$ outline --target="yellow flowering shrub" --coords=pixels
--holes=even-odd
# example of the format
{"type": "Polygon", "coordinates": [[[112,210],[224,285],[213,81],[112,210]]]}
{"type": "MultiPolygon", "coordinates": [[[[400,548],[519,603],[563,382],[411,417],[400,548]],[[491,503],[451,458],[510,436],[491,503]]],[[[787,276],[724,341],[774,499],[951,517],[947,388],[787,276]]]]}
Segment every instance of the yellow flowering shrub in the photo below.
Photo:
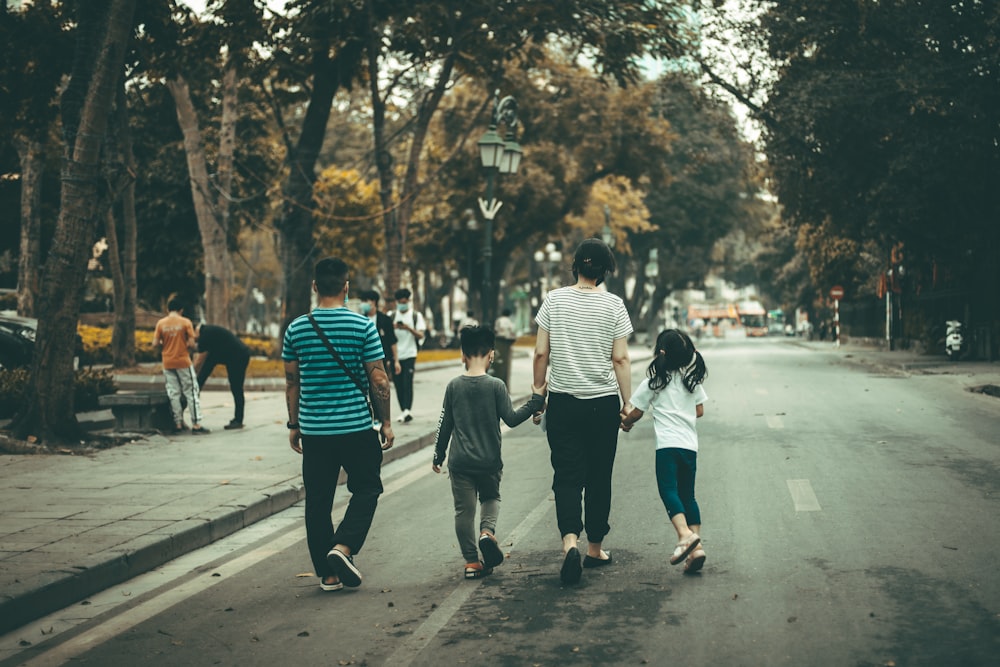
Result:
{"type": "MultiPolygon", "coordinates": [[[[78,333],[82,342],[81,363],[86,365],[101,364],[110,364],[112,360],[111,345],[112,332],[111,328],[85,325],[78,325],[78,333]]],[[[154,363],[159,362],[161,358],[159,349],[153,345],[153,330],[139,330],[135,331],[136,363],[154,363]]],[[[249,347],[252,356],[256,357],[260,356],[269,357],[274,349],[275,344],[271,339],[257,336],[240,336],[241,340],[249,347]]]]}

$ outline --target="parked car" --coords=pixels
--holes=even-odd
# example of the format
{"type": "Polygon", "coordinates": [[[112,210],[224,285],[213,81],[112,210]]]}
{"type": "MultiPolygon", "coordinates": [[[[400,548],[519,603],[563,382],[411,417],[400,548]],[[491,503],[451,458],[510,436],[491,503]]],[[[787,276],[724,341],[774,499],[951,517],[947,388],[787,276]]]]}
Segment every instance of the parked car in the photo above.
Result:
{"type": "Polygon", "coordinates": [[[37,319],[3,315],[0,319],[0,370],[20,368],[30,365],[33,354],[37,324],[37,319]]]}
{"type": "MultiPolygon", "coordinates": [[[[30,366],[34,351],[37,326],[37,319],[22,317],[14,315],[0,315],[0,370],[14,369],[30,366]]],[[[82,339],[77,333],[75,343],[74,368],[78,368],[81,353],[83,349],[82,339]]]]}

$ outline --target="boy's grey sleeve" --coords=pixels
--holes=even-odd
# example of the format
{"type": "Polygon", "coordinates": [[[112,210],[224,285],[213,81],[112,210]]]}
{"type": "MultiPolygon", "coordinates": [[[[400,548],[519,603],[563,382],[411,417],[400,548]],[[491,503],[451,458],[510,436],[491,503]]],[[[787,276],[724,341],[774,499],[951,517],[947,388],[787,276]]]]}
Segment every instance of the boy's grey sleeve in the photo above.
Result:
{"type": "Polygon", "coordinates": [[[498,395],[498,414],[500,414],[503,421],[510,427],[514,427],[524,422],[536,412],[540,411],[544,404],[544,396],[537,394],[533,394],[526,404],[514,411],[510,397],[505,387],[501,384],[501,389],[498,395]]]}
{"type": "Polygon", "coordinates": [[[451,390],[450,385],[446,389],[436,437],[433,464],[439,466],[443,464],[448,446],[454,426],[454,421],[449,401],[451,390]]]}

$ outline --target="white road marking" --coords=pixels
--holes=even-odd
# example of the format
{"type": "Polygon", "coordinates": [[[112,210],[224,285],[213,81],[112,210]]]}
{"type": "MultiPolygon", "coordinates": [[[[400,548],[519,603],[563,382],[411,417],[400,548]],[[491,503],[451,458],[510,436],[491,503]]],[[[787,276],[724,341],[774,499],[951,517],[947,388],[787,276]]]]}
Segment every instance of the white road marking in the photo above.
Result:
{"type": "MultiPolygon", "coordinates": [[[[180,585],[165,591],[58,645],[22,664],[29,667],[44,667],[62,665],[93,647],[103,643],[181,602],[223,581],[230,579],[265,559],[292,547],[306,538],[305,529],[301,524],[301,507],[297,505],[275,516],[279,517],[293,512],[299,527],[281,535],[248,553],[209,570],[180,585]]],[[[424,458],[420,458],[419,465],[414,465],[412,470],[394,478],[384,486],[383,497],[399,491],[432,471],[424,458]]],[[[123,584],[123,589],[142,578],[162,577],[161,567],[123,584]]],[[[346,498],[342,498],[334,514],[334,521],[339,524],[346,508],[346,498]]],[[[35,622],[45,627],[46,618],[35,622]]],[[[163,585],[163,581],[157,581],[157,585],[163,585]]],[[[14,631],[20,633],[24,628],[14,631]]]]}
{"type": "MultiPolygon", "coordinates": [[[[464,584],[459,585],[405,641],[399,648],[388,657],[384,666],[408,667],[449,622],[467,600],[479,587],[464,584]]],[[[510,540],[515,546],[522,535],[527,535],[543,516],[550,512],[554,504],[548,496],[538,505],[510,532],[505,541],[510,540]]]]}
{"type": "Polygon", "coordinates": [[[23,664],[32,667],[41,667],[62,665],[94,646],[99,645],[185,600],[237,575],[248,568],[271,556],[275,555],[305,539],[305,531],[303,527],[289,532],[261,547],[221,565],[178,586],[170,589],[61,644],[23,664]]]}
{"type": "Polygon", "coordinates": [[[794,505],[796,511],[821,511],[821,507],[808,479],[786,480],[794,505]]]}
{"type": "Polygon", "coordinates": [[[769,428],[776,429],[783,429],[784,427],[783,421],[780,416],[774,415],[767,415],[766,418],[766,422],[769,428]]]}

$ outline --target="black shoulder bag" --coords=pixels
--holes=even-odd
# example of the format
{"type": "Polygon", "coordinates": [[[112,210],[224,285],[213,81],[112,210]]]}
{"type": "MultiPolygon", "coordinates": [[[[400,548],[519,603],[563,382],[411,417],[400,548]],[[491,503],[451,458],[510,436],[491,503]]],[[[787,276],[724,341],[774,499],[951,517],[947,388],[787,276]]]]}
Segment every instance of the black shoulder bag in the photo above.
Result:
{"type": "Polygon", "coordinates": [[[373,421],[380,421],[375,402],[371,398],[369,393],[371,388],[370,382],[367,390],[362,382],[350,370],[346,365],[328,338],[319,326],[313,315],[310,312],[308,319],[322,341],[334,359],[353,382],[365,398],[368,409],[373,421]]]}

